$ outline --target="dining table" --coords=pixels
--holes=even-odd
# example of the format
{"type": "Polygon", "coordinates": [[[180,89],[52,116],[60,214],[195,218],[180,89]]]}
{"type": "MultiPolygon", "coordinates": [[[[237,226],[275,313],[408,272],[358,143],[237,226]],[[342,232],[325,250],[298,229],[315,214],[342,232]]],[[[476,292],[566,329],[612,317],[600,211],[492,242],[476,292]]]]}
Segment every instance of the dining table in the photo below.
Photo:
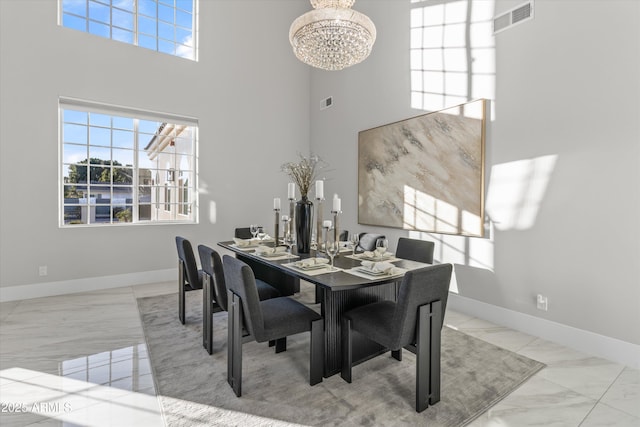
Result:
{"type": "MultiPolygon", "coordinates": [[[[309,263],[320,258],[329,258],[325,253],[311,249],[309,253],[298,253],[295,246],[288,253],[278,252],[266,254],[260,254],[256,246],[238,244],[234,241],[218,242],[219,246],[234,253],[236,257],[250,266],[256,278],[266,281],[279,290],[282,295],[292,295],[299,291],[301,279],[316,286],[316,298],[320,304],[320,310],[324,320],[324,377],[329,377],[341,371],[341,327],[343,313],[362,305],[382,300],[396,300],[398,286],[405,272],[430,265],[410,260],[400,259],[389,253],[381,257],[366,253],[352,253],[351,249],[343,249],[334,259],[335,270],[331,270],[329,263],[323,260],[321,265],[306,268],[299,262],[305,260],[309,263]],[[391,263],[393,268],[381,273],[363,267],[363,261],[391,263]]],[[[353,363],[357,364],[388,350],[378,344],[355,332],[353,338],[353,363]]],[[[274,246],[274,243],[263,244],[259,246],[274,246]]]]}

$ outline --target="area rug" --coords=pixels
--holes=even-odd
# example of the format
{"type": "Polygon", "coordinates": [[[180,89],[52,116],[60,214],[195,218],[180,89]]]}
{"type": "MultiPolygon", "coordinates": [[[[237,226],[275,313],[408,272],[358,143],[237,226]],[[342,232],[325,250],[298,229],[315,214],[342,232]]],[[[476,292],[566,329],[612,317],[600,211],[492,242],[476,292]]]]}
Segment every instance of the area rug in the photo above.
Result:
{"type": "Polygon", "coordinates": [[[187,292],[187,324],[182,326],[177,317],[178,299],[177,294],[140,298],[138,303],[158,394],[167,426],[286,426],[294,425],[323,426],[465,426],[502,399],[542,368],[543,364],[477,339],[448,327],[443,328],[442,353],[441,401],[421,413],[415,413],[415,356],[406,350],[403,359],[400,363],[388,355],[381,355],[353,368],[353,381],[350,385],[335,375],[312,387],[308,385],[309,359],[309,333],[289,337],[287,351],[279,354],[265,344],[250,342],[243,345],[243,395],[237,398],[226,381],[227,369],[227,315],[223,312],[214,314],[214,354],[209,356],[202,344],[202,312],[201,291],[187,292]]]}

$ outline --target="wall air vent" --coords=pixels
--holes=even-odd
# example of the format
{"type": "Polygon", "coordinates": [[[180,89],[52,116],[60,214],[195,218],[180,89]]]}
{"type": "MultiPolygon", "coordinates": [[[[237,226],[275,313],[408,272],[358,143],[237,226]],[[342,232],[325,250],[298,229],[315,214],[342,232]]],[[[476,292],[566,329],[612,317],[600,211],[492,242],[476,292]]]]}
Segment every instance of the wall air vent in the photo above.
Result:
{"type": "Polygon", "coordinates": [[[321,101],[320,106],[320,110],[323,110],[329,108],[333,105],[333,101],[331,96],[322,100],[321,101]]]}
{"type": "Polygon", "coordinates": [[[493,33],[495,34],[513,26],[531,19],[533,19],[534,3],[532,0],[493,18],[493,33]]]}

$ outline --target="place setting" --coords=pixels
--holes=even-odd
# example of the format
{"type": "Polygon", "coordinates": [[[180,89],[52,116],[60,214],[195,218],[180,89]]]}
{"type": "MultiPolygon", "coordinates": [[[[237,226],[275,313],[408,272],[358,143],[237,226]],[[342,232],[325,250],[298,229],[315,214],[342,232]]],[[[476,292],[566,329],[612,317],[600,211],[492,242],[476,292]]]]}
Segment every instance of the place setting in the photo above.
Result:
{"type": "Polygon", "coordinates": [[[252,233],[252,238],[247,239],[236,237],[233,238],[234,243],[230,245],[239,250],[244,251],[250,251],[254,250],[260,246],[266,244],[271,243],[275,243],[275,239],[268,234],[264,232],[263,228],[255,224],[251,224],[250,229],[251,235],[252,233]]]}
{"type": "Polygon", "coordinates": [[[285,264],[283,266],[303,273],[307,275],[312,276],[329,273],[340,271],[343,271],[339,267],[332,266],[329,259],[321,257],[313,257],[285,264]]]}
{"type": "Polygon", "coordinates": [[[268,246],[260,245],[254,248],[254,255],[264,258],[275,261],[276,260],[282,260],[299,258],[299,256],[292,254],[291,251],[290,246],[287,247],[283,246],[268,246]]]}
{"type": "Polygon", "coordinates": [[[396,276],[400,277],[404,275],[407,270],[396,266],[388,261],[371,261],[363,260],[360,265],[347,270],[343,270],[347,273],[364,278],[372,280],[383,278],[387,278],[396,276]]]}
{"type": "Polygon", "coordinates": [[[376,249],[373,251],[365,251],[361,253],[356,253],[355,250],[358,244],[357,235],[354,233],[349,243],[352,248],[352,254],[346,257],[362,261],[379,262],[392,262],[400,260],[392,252],[388,252],[388,239],[379,239],[376,243],[376,249]]]}

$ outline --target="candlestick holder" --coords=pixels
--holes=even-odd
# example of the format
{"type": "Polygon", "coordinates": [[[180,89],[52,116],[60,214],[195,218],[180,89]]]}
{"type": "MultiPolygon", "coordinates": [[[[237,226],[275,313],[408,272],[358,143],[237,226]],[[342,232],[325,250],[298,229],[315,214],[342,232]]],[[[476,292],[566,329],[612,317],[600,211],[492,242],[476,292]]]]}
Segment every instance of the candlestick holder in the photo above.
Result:
{"type": "Polygon", "coordinates": [[[316,225],[316,250],[322,252],[323,250],[324,242],[322,228],[323,230],[323,204],[324,198],[316,198],[316,220],[317,218],[316,225]]]}
{"type": "Polygon", "coordinates": [[[283,241],[286,239],[287,235],[291,234],[291,218],[285,215],[282,216],[283,228],[283,241]]]}
{"type": "Polygon", "coordinates": [[[289,233],[293,233],[293,229],[295,222],[295,207],[296,203],[295,199],[291,198],[289,200],[289,221],[288,225],[289,229],[287,230],[289,233]]]}
{"type": "Polygon", "coordinates": [[[275,215],[274,234],[275,232],[274,240],[275,238],[275,245],[277,246],[279,242],[279,231],[280,213],[280,209],[274,209],[275,215]]]}
{"type": "Polygon", "coordinates": [[[328,234],[330,229],[331,228],[326,226],[321,223],[319,225],[321,226],[320,230],[320,234],[318,238],[319,240],[319,245],[318,243],[319,248],[316,250],[319,252],[324,253],[326,252],[325,247],[326,249],[326,239],[328,238],[329,234],[328,234]]]}
{"type": "MultiPolygon", "coordinates": [[[[343,213],[341,212],[343,211],[336,211],[332,210],[331,212],[333,215],[333,226],[334,240],[335,242],[339,242],[339,214],[343,213]]],[[[339,257],[339,254],[335,255],[339,257]]]]}

